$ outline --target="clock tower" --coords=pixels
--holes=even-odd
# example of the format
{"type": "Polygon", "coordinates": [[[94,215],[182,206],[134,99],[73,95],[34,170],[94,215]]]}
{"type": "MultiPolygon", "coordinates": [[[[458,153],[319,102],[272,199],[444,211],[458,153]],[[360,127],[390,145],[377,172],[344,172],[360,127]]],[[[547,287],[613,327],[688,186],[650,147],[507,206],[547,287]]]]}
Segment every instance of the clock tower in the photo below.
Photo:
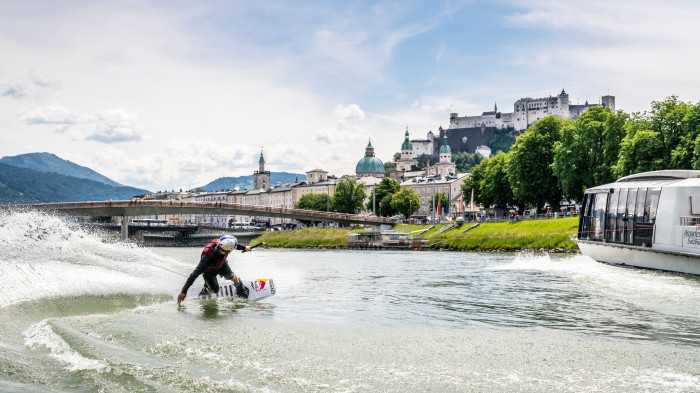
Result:
{"type": "Polygon", "coordinates": [[[265,171],[265,162],[262,150],[261,151],[259,162],[259,170],[254,172],[254,190],[262,190],[266,191],[270,190],[271,175],[269,171],[265,171]]]}

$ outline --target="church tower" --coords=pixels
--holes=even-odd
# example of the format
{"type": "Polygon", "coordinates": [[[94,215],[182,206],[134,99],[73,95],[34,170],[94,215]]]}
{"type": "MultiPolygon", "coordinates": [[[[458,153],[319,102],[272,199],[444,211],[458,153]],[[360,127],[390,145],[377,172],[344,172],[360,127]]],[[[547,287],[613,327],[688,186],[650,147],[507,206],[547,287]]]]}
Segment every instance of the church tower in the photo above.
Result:
{"type": "Polygon", "coordinates": [[[414,159],[413,152],[413,146],[409,138],[408,126],[407,128],[406,126],[405,139],[401,146],[401,158],[396,163],[396,170],[400,172],[410,172],[413,166],[415,166],[419,163],[414,159]]]}
{"type": "Polygon", "coordinates": [[[259,162],[259,170],[254,172],[254,190],[262,190],[267,191],[270,189],[271,175],[269,171],[265,171],[265,161],[262,150],[261,151],[259,162]]]}

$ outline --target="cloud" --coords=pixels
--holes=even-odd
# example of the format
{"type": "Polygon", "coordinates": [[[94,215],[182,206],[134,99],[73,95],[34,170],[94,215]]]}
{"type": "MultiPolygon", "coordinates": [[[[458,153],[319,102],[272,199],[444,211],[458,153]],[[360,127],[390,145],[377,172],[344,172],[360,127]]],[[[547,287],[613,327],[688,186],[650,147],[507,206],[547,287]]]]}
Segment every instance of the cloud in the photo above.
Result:
{"type": "Polygon", "coordinates": [[[21,118],[29,125],[43,124],[59,124],[66,125],[75,124],[77,121],[77,116],[69,110],[57,103],[41,108],[36,108],[30,111],[21,118]]]}
{"type": "Polygon", "coordinates": [[[69,133],[74,139],[83,140],[90,140],[103,143],[132,142],[143,140],[145,136],[144,127],[137,122],[137,113],[131,113],[122,108],[103,110],[91,115],[80,115],[73,112],[58,103],[44,107],[35,108],[20,117],[29,125],[62,125],[55,132],[60,133],[69,133]]]}
{"type": "Polygon", "coordinates": [[[129,112],[123,108],[104,110],[97,113],[94,117],[94,121],[90,122],[86,127],[87,133],[85,139],[106,143],[124,142],[131,141],[139,141],[143,139],[144,135],[144,128],[136,122],[137,114],[129,112]]]}
{"type": "Polygon", "coordinates": [[[340,104],[335,106],[334,110],[334,114],[337,120],[335,126],[322,127],[318,129],[316,136],[316,141],[328,144],[343,143],[341,144],[351,143],[355,143],[363,140],[367,140],[370,136],[368,132],[363,128],[362,123],[366,118],[365,112],[356,104],[352,104],[345,106],[340,104]]]}
{"type": "Polygon", "coordinates": [[[10,97],[16,99],[20,99],[25,97],[29,94],[30,88],[29,84],[24,81],[16,81],[14,82],[0,82],[0,96],[10,97]]]}
{"type": "Polygon", "coordinates": [[[351,104],[347,106],[337,105],[334,109],[334,114],[342,120],[365,120],[365,112],[356,104],[351,104]]]}
{"type": "Polygon", "coordinates": [[[18,100],[33,95],[37,94],[43,89],[55,86],[38,72],[34,70],[29,70],[27,80],[17,80],[12,82],[2,81],[0,79],[0,96],[12,98],[18,100]]]}

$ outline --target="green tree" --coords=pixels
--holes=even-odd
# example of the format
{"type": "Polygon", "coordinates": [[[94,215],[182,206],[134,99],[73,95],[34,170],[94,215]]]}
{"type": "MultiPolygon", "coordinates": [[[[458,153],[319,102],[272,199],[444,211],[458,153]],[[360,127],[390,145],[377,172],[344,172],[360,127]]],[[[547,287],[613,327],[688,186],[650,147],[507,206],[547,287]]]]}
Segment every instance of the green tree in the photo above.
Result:
{"type": "Polygon", "coordinates": [[[350,177],[340,181],[336,186],[335,192],[331,200],[331,205],[334,211],[353,214],[358,213],[362,210],[366,194],[364,190],[364,184],[360,183],[353,177],[350,177]]]}
{"type": "Polygon", "coordinates": [[[481,163],[484,158],[481,154],[475,153],[461,152],[463,153],[454,153],[451,158],[452,162],[456,164],[456,173],[466,173],[470,172],[473,168],[481,163]]]}
{"type": "Polygon", "coordinates": [[[497,129],[494,134],[494,137],[488,142],[487,146],[491,149],[493,154],[497,154],[500,150],[500,152],[508,153],[515,141],[517,139],[510,135],[514,128],[510,128],[503,129],[497,129]]]}
{"type": "MultiPolygon", "coordinates": [[[[669,162],[669,168],[681,168],[682,165],[686,165],[691,161],[685,159],[685,154],[676,154],[674,158],[673,152],[679,145],[685,133],[683,129],[683,119],[691,107],[691,104],[679,101],[677,95],[673,95],[662,101],[652,101],[651,106],[651,111],[647,116],[650,130],[658,133],[662,143],[662,151],[665,162],[669,162]]],[[[690,137],[689,141],[691,146],[695,139],[690,137]]]]}
{"type": "Polygon", "coordinates": [[[401,187],[391,198],[391,207],[397,212],[407,218],[420,209],[420,197],[416,191],[408,187],[401,187]]]}
{"type": "Polygon", "coordinates": [[[326,211],[330,205],[330,197],[326,194],[306,194],[301,196],[295,205],[296,209],[310,210],[321,211],[326,211]]]}
{"type": "Polygon", "coordinates": [[[374,195],[376,191],[376,215],[387,216],[392,216],[398,213],[391,205],[392,196],[401,188],[399,183],[395,180],[386,176],[370,194],[369,199],[366,206],[366,210],[373,211],[375,207],[374,202],[375,202],[374,195]]]}
{"type": "Polygon", "coordinates": [[[554,144],[560,140],[561,130],[566,122],[553,116],[548,116],[536,122],[523,134],[518,137],[515,144],[509,153],[509,158],[507,162],[507,170],[511,187],[514,197],[524,205],[535,206],[541,211],[545,203],[549,203],[553,210],[558,212],[562,199],[563,193],[552,169],[554,154],[554,144]]]}
{"type": "Polygon", "coordinates": [[[433,210],[433,198],[435,198],[436,204],[435,203],[436,210],[438,205],[439,205],[439,209],[440,213],[445,212],[445,208],[447,207],[448,202],[448,198],[446,193],[442,192],[438,192],[433,196],[430,197],[428,203],[429,203],[428,208],[428,210],[432,212],[433,210]]]}
{"type": "Polygon", "coordinates": [[[485,165],[483,177],[480,187],[481,196],[481,200],[484,206],[494,206],[504,209],[511,205],[517,204],[508,179],[507,165],[508,159],[508,154],[504,153],[500,153],[487,160],[485,165]]]}
{"type": "Polygon", "coordinates": [[[395,153],[394,153],[393,157],[393,161],[395,162],[400,160],[402,155],[401,156],[401,152],[397,152],[395,153]]]}
{"type": "Polygon", "coordinates": [[[620,155],[616,169],[616,173],[621,176],[629,174],[650,171],[665,169],[665,160],[663,148],[663,139],[660,133],[652,130],[641,130],[635,132],[633,138],[626,137],[623,141],[621,147],[620,155]]]}
{"type": "Polygon", "coordinates": [[[386,162],[384,163],[385,173],[385,177],[389,177],[390,173],[396,170],[396,163],[394,162],[386,162]]]}
{"type": "Polygon", "coordinates": [[[625,136],[624,126],[629,116],[623,112],[613,113],[610,109],[601,107],[592,107],[579,116],[575,122],[566,122],[561,131],[561,139],[554,144],[554,156],[552,169],[566,198],[581,202],[583,198],[583,194],[586,188],[601,184],[608,183],[615,180],[614,168],[617,163],[621,141],[625,136]]]}
{"type": "Polygon", "coordinates": [[[697,139],[700,135],[700,102],[688,109],[681,123],[682,133],[678,144],[671,153],[671,167],[678,169],[696,169],[696,162],[699,161],[698,156],[698,152],[695,148],[697,139]]]}
{"type": "Polygon", "coordinates": [[[468,195],[471,200],[472,189],[474,191],[474,200],[476,204],[487,206],[482,199],[482,180],[484,179],[489,159],[485,159],[480,164],[473,168],[470,175],[466,178],[461,186],[462,192],[466,199],[468,195]]]}

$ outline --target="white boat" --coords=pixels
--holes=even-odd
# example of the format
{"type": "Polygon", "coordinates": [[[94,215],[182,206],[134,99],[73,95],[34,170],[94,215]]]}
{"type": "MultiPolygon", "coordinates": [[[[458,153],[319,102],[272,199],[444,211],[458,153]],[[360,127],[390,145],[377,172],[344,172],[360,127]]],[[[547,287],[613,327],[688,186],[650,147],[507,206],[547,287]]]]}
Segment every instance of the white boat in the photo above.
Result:
{"type": "Polygon", "coordinates": [[[616,182],[586,189],[577,237],[574,238],[583,254],[601,262],[700,275],[700,170],[663,170],[636,174],[624,177],[616,182]]]}

